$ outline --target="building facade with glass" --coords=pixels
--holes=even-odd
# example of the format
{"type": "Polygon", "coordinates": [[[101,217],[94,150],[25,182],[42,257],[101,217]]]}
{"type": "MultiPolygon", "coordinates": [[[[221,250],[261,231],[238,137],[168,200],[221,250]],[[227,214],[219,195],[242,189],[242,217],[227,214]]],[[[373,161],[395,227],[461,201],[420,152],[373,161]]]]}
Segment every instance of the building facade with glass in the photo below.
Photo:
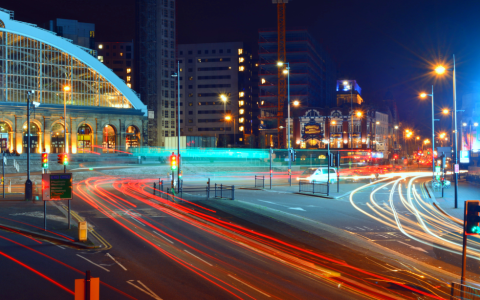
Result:
{"type": "Polygon", "coordinates": [[[30,123],[31,135],[30,149],[34,153],[42,152],[59,153],[65,151],[64,135],[67,134],[67,151],[72,153],[107,152],[144,145],[148,139],[146,127],[147,109],[136,94],[112,71],[91,55],[90,49],[78,46],[52,32],[30,24],[13,20],[13,13],[0,8],[0,146],[2,150],[25,152],[27,148],[27,93],[33,91],[30,100],[40,103],[39,107],[31,111],[30,123]],[[66,103],[66,121],[64,117],[64,103],[66,103]]]}

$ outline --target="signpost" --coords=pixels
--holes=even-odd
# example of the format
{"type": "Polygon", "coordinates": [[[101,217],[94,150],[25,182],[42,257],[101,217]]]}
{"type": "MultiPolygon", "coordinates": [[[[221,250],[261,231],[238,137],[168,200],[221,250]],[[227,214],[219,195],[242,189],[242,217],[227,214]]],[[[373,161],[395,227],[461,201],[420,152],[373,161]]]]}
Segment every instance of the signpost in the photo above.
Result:
{"type": "MultiPolygon", "coordinates": [[[[44,230],[46,230],[46,201],[53,201],[72,200],[72,184],[73,180],[72,173],[52,173],[48,174],[42,174],[42,199],[44,202],[44,230]]],[[[69,210],[68,215],[70,219],[70,208],[69,210]]]]}

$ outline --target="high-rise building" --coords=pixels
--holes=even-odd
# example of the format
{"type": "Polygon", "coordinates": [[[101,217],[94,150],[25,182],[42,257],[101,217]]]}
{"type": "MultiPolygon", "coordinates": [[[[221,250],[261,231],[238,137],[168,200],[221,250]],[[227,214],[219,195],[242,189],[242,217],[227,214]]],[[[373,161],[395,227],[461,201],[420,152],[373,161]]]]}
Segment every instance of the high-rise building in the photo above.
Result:
{"type": "MultiPolygon", "coordinates": [[[[286,30],[286,60],[283,68],[287,62],[290,68],[290,95],[291,101],[299,101],[301,107],[336,107],[336,68],[332,59],[325,49],[314,39],[306,29],[286,30]]],[[[278,106],[278,56],[277,29],[259,30],[259,70],[260,90],[259,99],[261,147],[278,147],[278,126],[277,122],[278,106]]],[[[286,119],[288,106],[285,102],[283,115],[286,119]]]]}
{"type": "Polygon", "coordinates": [[[125,82],[127,86],[135,90],[134,77],[135,79],[135,71],[133,66],[134,50],[134,45],[133,41],[129,42],[95,42],[95,48],[97,52],[97,58],[108,67],[113,70],[116,75],[125,82]]]}
{"type": "Polygon", "coordinates": [[[164,103],[176,100],[176,79],[172,77],[177,68],[176,59],[176,36],[175,27],[176,13],[174,0],[136,0],[136,27],[135,50],[135,77],[136,90],[140,95],[141,100],[147,105],[149,113],[149,120],[148,125],[149,139],[148,144],[151,146],[165,146],[162,124],[166,122],[170,123],[176,120],[176,108],[170,106],[166,109],[164,103]]]}
{"type": "MultiPolygon", "coordinates": [[[[252,55],[243,42],[232,42],[226,43],[184,44],[178,46],[178,57],[181,68],[181,105],[182,120],[181,129],[184,134],[190,136],[215,136],[219,138],[217,146],[223,147],[229,144],[250,144],[250,138],[253,133],[253,105],[254,101],[253,94],[253,70],[252,55]]],[[[163,134],[167,136],[176,127],[171,122],[165,121],[163,134]]],[[[165,108],[174,106],[174,101],[164,101],[165,108]]]]}
{"type": "Polygon", "coordinates": [[[72,40],[73,44],[90,49],[94,49],[95,45],[95,24],[91,23],[85,23],[76,21],[78,20],[63,19],[57,18],[56,20],[51,20],[47,23],[43,24],[42,28],[55,32],[58,36],[66,38],[72,40]]]}

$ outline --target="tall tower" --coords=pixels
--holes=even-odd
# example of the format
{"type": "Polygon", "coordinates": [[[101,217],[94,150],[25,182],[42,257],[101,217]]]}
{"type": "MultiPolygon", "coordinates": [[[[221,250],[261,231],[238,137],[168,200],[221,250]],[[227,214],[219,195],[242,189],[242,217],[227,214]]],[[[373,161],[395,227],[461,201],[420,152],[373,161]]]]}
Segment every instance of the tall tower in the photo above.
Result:
{"type": "Polygon", "coordinates": [[[176,72],[176,25],[175,0],[136,0],[136,36],[135,40],[136,80],[137,91],[140,95],[141,100],[146,104],[149,112],[148,128],[144,129],[148,131],[148,146],[164,146],[164,136],[175,136],[175,108],[176,90],[175,79],[170,76],[176,72]],[[165,130],[166,126],[170,130],[165,130]]]}

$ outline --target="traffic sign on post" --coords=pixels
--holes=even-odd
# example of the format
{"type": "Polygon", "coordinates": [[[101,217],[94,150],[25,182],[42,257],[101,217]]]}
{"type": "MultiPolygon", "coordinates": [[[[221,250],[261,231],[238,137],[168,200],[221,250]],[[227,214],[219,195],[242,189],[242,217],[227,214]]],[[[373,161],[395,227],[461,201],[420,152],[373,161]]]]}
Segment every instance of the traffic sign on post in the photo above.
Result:
{"type": "Polygon", "coordinates": [[[459,164],[455,164],[454,172],[458,174],[459,172],[459,164]]]}

